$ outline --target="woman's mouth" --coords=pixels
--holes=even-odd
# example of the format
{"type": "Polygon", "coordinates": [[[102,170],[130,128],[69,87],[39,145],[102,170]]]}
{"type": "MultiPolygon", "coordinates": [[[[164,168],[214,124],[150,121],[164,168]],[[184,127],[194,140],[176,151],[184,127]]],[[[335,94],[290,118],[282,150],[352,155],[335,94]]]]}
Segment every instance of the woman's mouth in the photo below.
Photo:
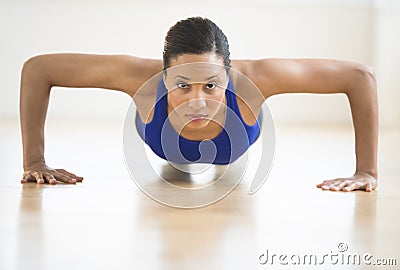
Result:
{"type": "Polygon", "coordinates": [[[207,116],[206,114],[186,114],[185,116],[189,118],[191,122],[192,121],[197,122],[205,120],[207,116]]]}

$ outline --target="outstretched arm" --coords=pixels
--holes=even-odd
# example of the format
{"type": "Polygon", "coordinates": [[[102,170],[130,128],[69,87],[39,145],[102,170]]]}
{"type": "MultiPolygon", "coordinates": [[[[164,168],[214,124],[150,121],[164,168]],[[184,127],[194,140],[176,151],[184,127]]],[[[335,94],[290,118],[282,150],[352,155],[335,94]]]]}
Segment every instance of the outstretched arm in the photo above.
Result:
{"type": "Polygon", "coordinates": [[[350,191],[358,189],[370,191],[376,188],[378,172],[377,167],[378,123],[378,107],[376,81],[371,68],[357,63],[337,60],[297,59],[265,59],[253,61],[248,70],[249,76],[259,87],[266,98],[275,94],[288,93],[344,93],[348,98],[351,109],[355,134],[356,167],[354,175],[350,177],[327,180],[316,186],[323,189],[350,191]]]}
{"type": "Polygon", "coordinates": [[[75,183],[84,179],[63,169],[52,169],[46,165],[44,154],[44,128],[50,93],[52,86],[71,87],[85,87],[111,89],[123,91],[133,96],[135,91],[146,80],[161,69],[160,61],[144,59],[130,56],[116,55],[63,54],[50,54],[37,56],[30,59],[24,64],[21,76],[20,99],[20,119],[23,147],[23,161],[24,173],[22,183],[32,181],[39,183],[56,183],[56,180],[67,183],[75,183]]]}

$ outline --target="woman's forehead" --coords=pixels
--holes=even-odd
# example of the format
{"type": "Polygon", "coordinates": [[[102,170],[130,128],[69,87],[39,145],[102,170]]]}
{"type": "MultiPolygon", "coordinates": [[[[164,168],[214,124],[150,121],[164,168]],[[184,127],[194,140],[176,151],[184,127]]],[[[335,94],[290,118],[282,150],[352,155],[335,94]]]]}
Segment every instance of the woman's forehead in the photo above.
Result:
{"type": "Polygon", "coordinates": [[[166,70],[165,74],[168,80],[173,80],[178,79],[190,81],[198,81],[198,82],[211,80],[212,79],[218,79],[223,80],[227,78],[227,75],[225,66],[213,63],[203,62],[198,62],[194,63],[190,63],[174,66],[166,70]]]}

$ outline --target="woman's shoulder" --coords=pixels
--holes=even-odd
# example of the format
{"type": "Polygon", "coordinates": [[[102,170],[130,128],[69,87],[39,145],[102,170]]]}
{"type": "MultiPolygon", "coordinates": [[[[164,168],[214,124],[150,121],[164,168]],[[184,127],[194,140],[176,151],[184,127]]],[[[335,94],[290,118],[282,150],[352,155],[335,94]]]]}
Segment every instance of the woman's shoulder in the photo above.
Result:
{"type": "Polygon", "coordinates": [[[278,63],[280,59],[268,58],[264,58],[262,59],[236,59],[231,61],[231,65],[232,69],[246,76],[251,79],[256,79],[261,75],[263,75],[271,72],[278,67],[278,63]]]}
{"type": "Polygon", "coordinates": [[[140,87],[155,76],[159,75],[163,68],[163,63],[161,59],[155,59],[145,58],[129,55],[120,55],[121,60],[124,64],[124,69],[127,77],[130,82],[130,87],[128,90],[130,95],[133,96],[140,87]]]}
{"type": "Polygon", "coordinates": [[[240,60],[231,60],[231,74],[235,74],[237,78],[242,78],[237,82],[244,81],[248,84],[254,84],[262,93],[265,98],[269,96],[269,92],[271,81],[274,68],[274,59],[242,59],[240,60]]]}

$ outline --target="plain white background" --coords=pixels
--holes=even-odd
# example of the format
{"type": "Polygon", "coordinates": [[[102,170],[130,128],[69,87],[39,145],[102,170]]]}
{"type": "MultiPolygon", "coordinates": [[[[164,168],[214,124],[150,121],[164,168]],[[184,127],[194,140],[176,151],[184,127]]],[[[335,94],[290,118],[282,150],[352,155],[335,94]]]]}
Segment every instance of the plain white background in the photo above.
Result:
{"type": "MultiPolygon", "coordinates": [[[[398,127],[400,123],[400,93],[398,89],[400,82],[398,71],[400,60],[400,6],[396,0],[354,0],[350,1],[272,0],[218,0],[188,1],[174,0],[168,1],[156,0],[140,1],[118,0],[112,1],[90,0],[85,2],[76,0],[68,1],[55,0],[21,1],[3,0],[0,4],[0,66],[1,76],[0,99],[0,122],[18,122],[19,83],[21,67],[28,58],[37,54],[65,52],[108,54],[130,54],[144,57],[161,58],[165,34],[171,26],[179,20],[192,16],[205,16],[216,22],[229,38],[232,59],[249,58],[335,58],[356,61],[373,67],[378,77],[381,127],[398,127]]],[[[130,102],[130,97],[122,93],[107,90],[53,88],[49,113],[49,121],[59,121],[65,119],[75,121],[122,121],[130,102]]],[[[351,125],[350,108],[344,95],[292,95],[273,96],[268,102],[277,123],[292,125],[351,125]]]]}

